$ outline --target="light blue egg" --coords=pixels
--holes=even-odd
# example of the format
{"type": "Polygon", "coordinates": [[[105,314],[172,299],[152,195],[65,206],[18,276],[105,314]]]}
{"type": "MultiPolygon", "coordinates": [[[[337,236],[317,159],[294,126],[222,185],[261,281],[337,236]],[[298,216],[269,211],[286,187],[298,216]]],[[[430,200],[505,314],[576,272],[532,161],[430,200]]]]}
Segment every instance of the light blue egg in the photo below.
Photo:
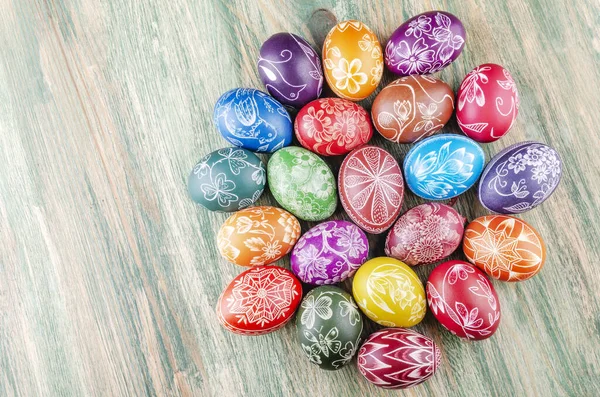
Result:
{"type": "Polygon", "coordinates": [[[257,152],[264,152],[271,153],[283,147],[290,145],[292,141],[293,128],[291,119],[287,111],[282,104],[262,91],[250,88],[237,88],[227,92],[220,97],[215,106],[213,116],[215,125],[223,137],[233,145],[257,152]]]}
{"type": "Polygon", "coordinates": [[[483,170],[485,162],[485,154],[479,145],[473,140],[465,136],[450,134],[440,134],[425,139],[415,145],[408,153],[404,161],[404,172],[407,184],[411,191],[420,197],[431,200],[443,200],[455,197],[463,193],[474,185],[479,178],[483,170]]]}

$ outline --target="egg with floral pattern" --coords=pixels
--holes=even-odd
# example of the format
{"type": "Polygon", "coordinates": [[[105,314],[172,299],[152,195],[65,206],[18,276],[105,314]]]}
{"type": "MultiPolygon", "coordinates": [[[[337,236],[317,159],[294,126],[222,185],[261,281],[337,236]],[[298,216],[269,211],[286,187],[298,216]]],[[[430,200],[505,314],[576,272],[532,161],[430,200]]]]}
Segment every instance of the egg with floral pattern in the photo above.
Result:
{"type": "Polygon", "coordinates": [[[323,61],[325,77],[332,91],[340,97],[354,101],[362,100],[370,95],[377,87],[381,79],[383,71],[383,58],[381,45],[373,31],[360,21],[350,20],[339,23],[331,29],[325,39],[323,47],[323,61]]]}

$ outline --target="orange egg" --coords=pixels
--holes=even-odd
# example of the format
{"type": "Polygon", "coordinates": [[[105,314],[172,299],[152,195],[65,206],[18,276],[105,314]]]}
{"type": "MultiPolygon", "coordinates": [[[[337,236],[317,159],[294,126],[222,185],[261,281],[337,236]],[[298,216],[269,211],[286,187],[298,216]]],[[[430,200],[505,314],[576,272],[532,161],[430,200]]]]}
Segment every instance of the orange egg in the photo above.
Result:
{"type": "Polygon", "coordinates": [[[323,46],[323,61],[326,80],[335,94],[343,98],[355,101],[361,100],[369,96],[377,87],[381,79],[383,71],[383,59],[381,46],[375,34],[362,21],[350,20],[339,23],[328,33],[323,46]]]}
{"type": "Polygon", "coordinates": [[[477,218],[468,225],[465,231],[463,246],[464,253],[469,260],[492,277],[504,281],[521,281],[531,278],[540,271],[544,263],[546,254],[543,241],[538,232],[525,222],[519,219],[504,215],[490,215],[477,218]]]}

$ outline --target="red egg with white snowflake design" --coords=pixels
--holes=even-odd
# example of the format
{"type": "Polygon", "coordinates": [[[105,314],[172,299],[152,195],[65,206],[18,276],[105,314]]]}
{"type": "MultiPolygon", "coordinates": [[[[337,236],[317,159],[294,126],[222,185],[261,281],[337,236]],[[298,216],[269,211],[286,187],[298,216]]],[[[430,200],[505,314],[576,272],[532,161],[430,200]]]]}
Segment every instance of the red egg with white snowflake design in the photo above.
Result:
{"type": "Polygon", "coordinates": [[[373,146],[363,146],[351,152],[344,160],[339,171],[338,184],[341,202],[343,207],[352,221],[368,233],[377,234],[384,232],[391,226],[398,216],[401,210],[404,190],[404,184],[401,170],[397,162],[390,153],[381,148],[373,146]]]}
{"type": "Polygon", "coordinates": [[[455,260],[446,262],[436,267],[430,275],[426,287],[427,299],[430,310],[438,321],[453,334],[459,337],[474,340],[480,340],[488,338],[497,330],[501,318],[500,304],[495,289],[486,276],[480,269],[466,262],[455,260]]]}
{"type": "Polygon", "coordinates": [[[401,216],[390,231],[386,239],[385,252],[387,256],[393,257],[411,266],[436,262],[441,260],[453,253],[459,247],[464,231],[465,218],[450,206],[438,203],[426,203],[411,209],[401,216]]]}
{"type": "Polygon", "coordinates": [[[222,326],[233,333],[245,335],[260,335],[272,332],[284,326],[293,316],[301,300],[302,294],[302,286],[298,279],[288,270],[277,266],[256,266],[242,273],[233,279],[221,295],[216,306],[216,314],[222,326]]]}
{"type": "Polygon", "coordinates": [[[460,86],[457,95],[456,117],[461,130],[468,136],[476,141],[485,143],[495,141],[507,133],[514,123],[519,107],[519,97],[516,85],[508,70],[498,64],[484,64],[477,67],[467,74],[460,86]]]}
{"type": "Polygon", "coordinates": [[[360,348],[357,358],[357,366],[362,375],[371,383],[377,386],[388,389],[399,389],[408,388],[420,384],[433,376],[439,366],[441,359],[441,354],[439,349],[432,339],[412,330],[400,328],[389,328],[371,334],[360,348]]]}
{"type": "Polygon", "coordinates": [[[307,149],[324,156],[341,155],[348,153],[355,148],[367,143],[371,138],[373,133],[368,112],[360,106],[348,100],[337,98],[322,98],[310,102],[299,111],[296,117],[294,126],[295,134],[301,145],[307,149]]]}

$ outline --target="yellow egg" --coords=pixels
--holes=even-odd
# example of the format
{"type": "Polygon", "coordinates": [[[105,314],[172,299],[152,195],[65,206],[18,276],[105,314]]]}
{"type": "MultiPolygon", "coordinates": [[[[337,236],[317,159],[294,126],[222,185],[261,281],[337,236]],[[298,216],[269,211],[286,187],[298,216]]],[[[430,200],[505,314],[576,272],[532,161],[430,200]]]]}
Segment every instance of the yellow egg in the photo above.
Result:
{"type": "Polygon", "coordinates": [[[421,322],[425,315],[426,309],[425,291],[421,282],[414,271],[407,265],[400,261],[389,257],[379,257],[370,260],[361,266],[354,276],[353,285],[353,294],[356,302],[367,317],[381,325],[392,327],[411,327],[421,322]]]}

